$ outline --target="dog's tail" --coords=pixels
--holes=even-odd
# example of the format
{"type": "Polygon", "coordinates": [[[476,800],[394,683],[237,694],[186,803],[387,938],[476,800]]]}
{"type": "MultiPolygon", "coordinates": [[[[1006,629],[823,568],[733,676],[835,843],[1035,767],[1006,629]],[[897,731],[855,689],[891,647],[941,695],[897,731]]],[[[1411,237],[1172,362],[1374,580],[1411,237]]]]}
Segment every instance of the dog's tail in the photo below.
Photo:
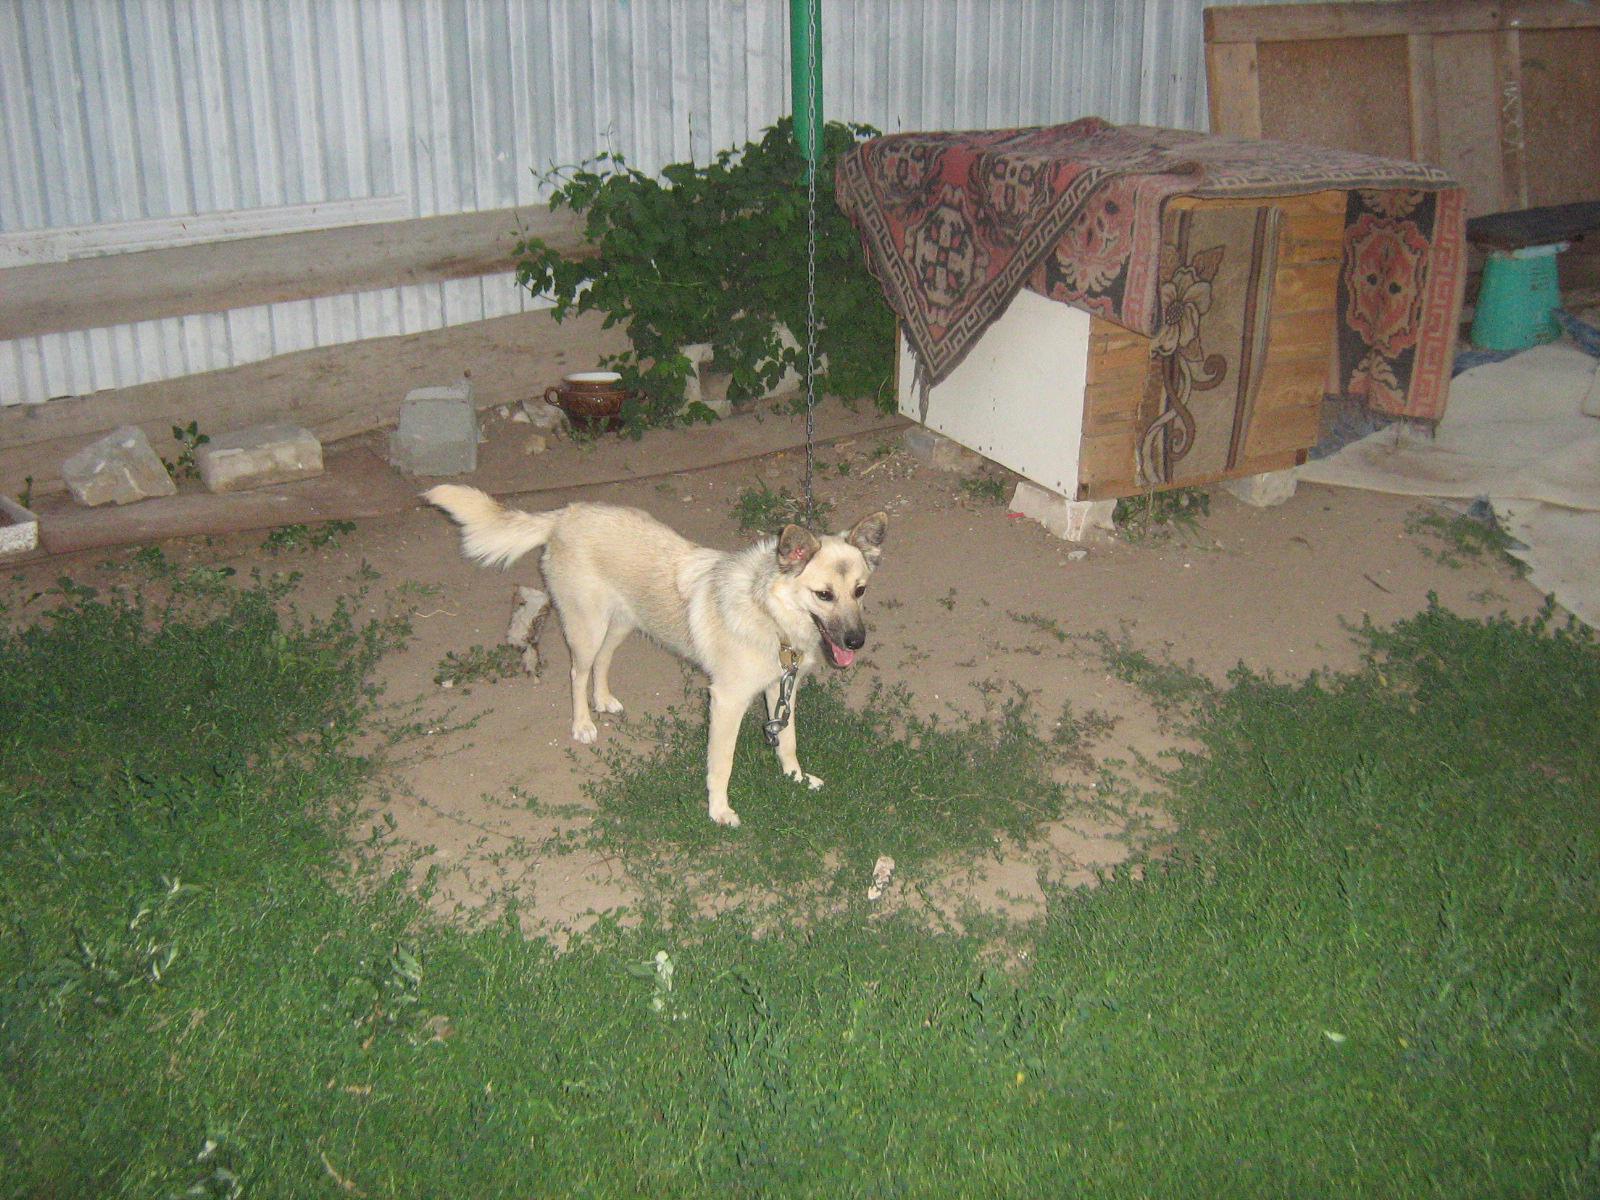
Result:
{"type": "Polygon", "coordinates": [[[446,512],[461,526],[463,554],[489,568],[507,566],[530,551],[544,545],[552,534],[559,512],[530,513],[506,508],[482,490],[462,485],[442,484],[423,492],[423,498],[446,512]]]}

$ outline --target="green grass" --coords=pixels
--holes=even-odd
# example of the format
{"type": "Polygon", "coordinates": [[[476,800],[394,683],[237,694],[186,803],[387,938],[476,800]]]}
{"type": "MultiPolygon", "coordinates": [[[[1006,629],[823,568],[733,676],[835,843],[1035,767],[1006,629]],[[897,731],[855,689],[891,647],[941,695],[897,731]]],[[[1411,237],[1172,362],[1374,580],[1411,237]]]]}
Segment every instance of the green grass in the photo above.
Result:
{"type": "MultiPolygon", "coordinates": [[[[1182,692],[1197,744],[1168,781],[1185,833],[1178,855],[1085,891],[1050,890],[1046,917],[1012,933],[1009,969],[991,940],[880,913],[858,898],[792,921],[640,911],[631,927],[605,920],[561,951],[520,933],[515,913],[471,929],[431,920],[408,872],[377,856],[360,801],[373,784],[350,739],[371,716],[365,677],[394,630],[287,616],[284,592],[260,584],[142,610],[75,591],[44,624],[1,638],[0,924],[0,1194],[12,1196],[981,1195],[1164,1196],[1594,1196],[1600,1188],[1600,821],[1600,653],[1576,634],[1430,611],[1391,630],[1366,630],[1374,657],[1360,673],[1287,685],[1240,672],[1226,689],[1182,692]]],[[[880,851],[839,840],[880,838],[925,867],[941,843],[972,848],[1026,817],[940,807],[995,773],[1002,793],[1050,795],[1038,746],[1015,707],[969,730],[915,726],[897,704],[864,716],[824,689],[802,699],[809,767],[829,780],[821,794],[770,787],[765,748],[742,746],[734,796],[748,824],[735,834],[711,829],[700,811],[698,722],[668,721],[659,753],[601,787],[603,833],[622,857],[682,853],[708,872],[805,891],[825,863],[880,851]],[[913,811],[865,812],[920,794],[913,811]]]]}
{"type": "Polygon", "coordinates": [[[775,888],[792,905],[805,895],[832,902],[865,890],[878,855],[894,857],[901,880],[921,879],[939,861],[961,860],[1025,840],[1063,812],[1066,797],[1048,776],[1051,748],[1037,736],[1020,702],[1007,703],[994,723],[951,725],[915,717],[904,694],[875,693],[863,711],[848,708],[834,687],[811,685],[799,694],[801,765],[826,783],[817,791],[783,777],[762,737],[757,704],[742,727],[729,791],[744,825],[731,831],[709,821],[705,810],[705,722],[676,713],[655,730],[656,752],[642,759],[620,753],[609,777],[593,790],[598,809],[594,844],[640,867],[659,885],[673,877],[735,892],[748,901],[775,888]]]}

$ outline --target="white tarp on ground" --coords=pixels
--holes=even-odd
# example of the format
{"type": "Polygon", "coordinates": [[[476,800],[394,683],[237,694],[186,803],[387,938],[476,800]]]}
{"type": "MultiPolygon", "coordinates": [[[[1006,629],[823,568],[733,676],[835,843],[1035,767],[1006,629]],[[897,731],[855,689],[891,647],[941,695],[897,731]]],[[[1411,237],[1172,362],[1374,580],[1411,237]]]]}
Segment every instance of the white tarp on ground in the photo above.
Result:
{"type": "Polygon", "coordinates": [[[1528,565],[1530,581],[1587,624],[1600,628],[1600,420],[1593,416],[1600,391],[1599,361],[1563,341],[1522,353],[1506,361],[1468,370],[1454,380],[1446,413],[1432,436],[1401,422],[1391,425],[1299,469],[1299,479],[1408,495],[1470,499],[1487,496],[1505,530],[1528,548],[1514,553],[1528,565]]]}

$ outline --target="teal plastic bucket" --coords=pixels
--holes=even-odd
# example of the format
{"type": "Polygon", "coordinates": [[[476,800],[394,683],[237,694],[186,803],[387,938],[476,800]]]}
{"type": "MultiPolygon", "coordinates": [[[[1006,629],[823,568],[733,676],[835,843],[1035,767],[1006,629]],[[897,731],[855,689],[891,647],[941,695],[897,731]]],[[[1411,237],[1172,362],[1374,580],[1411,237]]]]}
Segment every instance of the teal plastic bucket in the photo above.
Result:
{"type": "Polygon", "coordinates": [[[1482,349],[1502,351],[1523,349],[1558,338],[1561,331],[1552,313],[1560,304],[1556,254],[1568,247],[1563,243],[1506,252],[1491,252],[1485,265],[1471,333],[1472,344],[1482,349]]]}

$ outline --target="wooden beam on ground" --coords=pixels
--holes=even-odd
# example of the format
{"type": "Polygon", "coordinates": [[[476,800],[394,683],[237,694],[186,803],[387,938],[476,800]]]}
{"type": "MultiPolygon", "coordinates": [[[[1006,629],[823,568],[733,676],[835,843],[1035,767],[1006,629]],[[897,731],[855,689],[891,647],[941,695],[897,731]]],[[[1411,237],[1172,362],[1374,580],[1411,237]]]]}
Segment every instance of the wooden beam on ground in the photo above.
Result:
{"type": "Polygon", "coordinates": [[[171,454],[171,426],[197,422],[202,432],[217,433],[261,423],[290,421],[309,429],[326,443],[394,424],[406,392],[415,387],[448,384],[469,376],[479,407],[512,404],[540,395],[569,371],[595,369],[603,356],[625,350],[629,344],[621,327],[603,329],[601,313],[575,315],[558,324],[546,310],[424,332],[311,349],[221,370],[40,404],[0,407],[0,491],[15,496],[30,475],[38,493],[61,489],[60,466],[65,457],[111,429],[126,424],[140,425],[158,451],[171,454]]]}
{"type": "Polygon", "coordinates": [[[356,225],[0,269],[0,341],[301,300],[501,273],[513,269],[515,245],[520,239],[536,235],[567,255],[583,255],[582,220],[569,211],[540,206],[356,225]]]}

